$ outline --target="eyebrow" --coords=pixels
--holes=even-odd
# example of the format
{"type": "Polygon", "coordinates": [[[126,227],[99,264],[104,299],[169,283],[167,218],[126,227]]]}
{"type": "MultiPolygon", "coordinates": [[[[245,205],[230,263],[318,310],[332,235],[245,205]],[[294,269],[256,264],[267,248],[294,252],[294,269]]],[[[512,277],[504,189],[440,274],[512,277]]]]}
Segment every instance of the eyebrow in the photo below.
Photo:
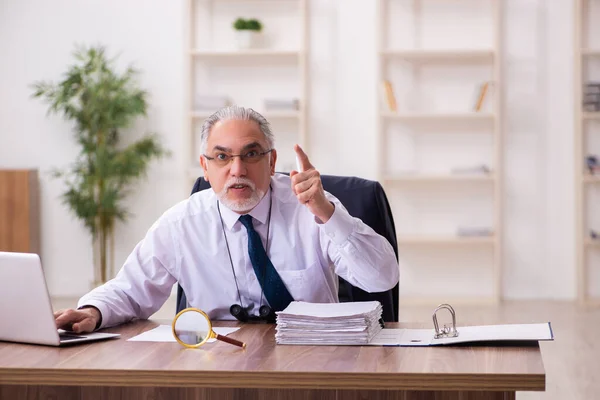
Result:
{"type": "MultiPolygon", "coordinates": [[[[242,150],[243,151],[251,149],[258,148],[262,149],[262,146],[257,142],[251,142],[243,147],[242,150]]],[[[230,153],[231,153],[233,149],[217,145],[213,148],[213,150],[225,152],[230,153]]]]}

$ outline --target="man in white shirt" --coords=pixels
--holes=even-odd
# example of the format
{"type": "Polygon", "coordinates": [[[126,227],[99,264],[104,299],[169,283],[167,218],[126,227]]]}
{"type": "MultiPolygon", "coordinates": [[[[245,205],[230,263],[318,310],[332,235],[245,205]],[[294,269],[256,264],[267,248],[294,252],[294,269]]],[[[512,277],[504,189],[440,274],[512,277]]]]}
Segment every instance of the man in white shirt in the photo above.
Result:
{"type": "Polygon", "coordinates": [[[249,315],[257,315],[261,306],[269,306],[275,311],[282,309],[292,300],[313,302],[338,302],[338,275],[369,293],[390,290],[398,282],[399,272],[394,250],[388,241],[358,219],[350,216],[338,200],[323,189],[319,173],[299,146],[294,147],[301,171],[292,171],[289,176],[274,173],[277,157],[270,125],[263,116],[251,109],[235,106],[219,110],[205,121],[202,127],[200,163],[212,189],[196,193],[165,212],[153,225],[132,252],[115,278],[80,298],[77,311],[72,309],[57,311],[55,317],[57,327],[83,332],[120,324],[135,318],[148,318],[164,304],[177,281],[183,289],[191,306],[202,309],[213,319],[233,319],[231,307],[237,305],[249,315]]]}

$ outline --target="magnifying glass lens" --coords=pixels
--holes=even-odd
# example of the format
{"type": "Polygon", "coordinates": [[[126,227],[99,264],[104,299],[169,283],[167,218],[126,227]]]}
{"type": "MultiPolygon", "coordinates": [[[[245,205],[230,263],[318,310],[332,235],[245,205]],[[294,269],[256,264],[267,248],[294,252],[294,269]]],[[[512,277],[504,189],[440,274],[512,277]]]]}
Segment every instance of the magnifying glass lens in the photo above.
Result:
{"type": "Polygon", "coordinates": [[[175,324],[175,335],[184,343],[190,345],[197,345],[203,343],[209,338],[210,332],[209,322],[202,314],[195,312],[186,312],[179,316],[175,324]]]}
{"type": "Polygon", "coordinates": [[[204,344],[210,339],[214,339],[222,341],[244,348],[246,347],[245,343],[216,333],[213,329],[210,319],[206,313],[196,308],[186,308],[177,314],[172,324],[172,331],[176,340],[185,347],[192,348],[198,347],[204,344]]]}

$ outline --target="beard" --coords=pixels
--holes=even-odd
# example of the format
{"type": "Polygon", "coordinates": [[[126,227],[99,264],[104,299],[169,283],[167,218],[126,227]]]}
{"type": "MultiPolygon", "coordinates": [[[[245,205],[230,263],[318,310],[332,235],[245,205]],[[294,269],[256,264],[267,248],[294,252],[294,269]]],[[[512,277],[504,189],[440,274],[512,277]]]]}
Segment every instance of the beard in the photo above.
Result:
{"type": "Polygon", "coordinates": [[[257,189],[255,184],[250,180],[246,178],[234,178],[227,181],[222,190],[217,194],[217,198],[228,208],[235,212],[241,213],[246,212],[251,210],[260,202],[264,195],[265,191],[257,189]],[[251,191],[249,198],[234,199],[230,198],[228,191],[231,187],[237,185],[246,185],[251,191]]]}

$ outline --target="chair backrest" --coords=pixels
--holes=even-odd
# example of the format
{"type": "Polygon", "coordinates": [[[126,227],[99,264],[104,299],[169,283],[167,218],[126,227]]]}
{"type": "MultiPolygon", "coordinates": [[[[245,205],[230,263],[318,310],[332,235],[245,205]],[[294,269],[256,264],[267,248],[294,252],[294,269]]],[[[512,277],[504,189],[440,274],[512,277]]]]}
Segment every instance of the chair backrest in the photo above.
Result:
{"type": "MultiPolygon", "coordinates": [[[[347,177],[328,175],[321,176],[324,189],[338,199],[348,211],[350,215],[360,219],[376,232],[386,238],[392,246],[398,259],[397,237],[392,212],[386,194],[379,182],[355,177],[347,177]]],[[[343,279],[339,277],[339,298],[340,302],[357,301],[370,301],[377,300],[382,304],[383,312],[383,320],[387,322],[398,322],[399,283],[388,291],[369,293],[352,285],[343,279]]],[[[187,299],[180,285],[177,292],[177,311],[181,310],[187,306],[187,299]]],[[[211,187],[207,181],[200,177],[195,181],[191,194],[211,187]]]]}

